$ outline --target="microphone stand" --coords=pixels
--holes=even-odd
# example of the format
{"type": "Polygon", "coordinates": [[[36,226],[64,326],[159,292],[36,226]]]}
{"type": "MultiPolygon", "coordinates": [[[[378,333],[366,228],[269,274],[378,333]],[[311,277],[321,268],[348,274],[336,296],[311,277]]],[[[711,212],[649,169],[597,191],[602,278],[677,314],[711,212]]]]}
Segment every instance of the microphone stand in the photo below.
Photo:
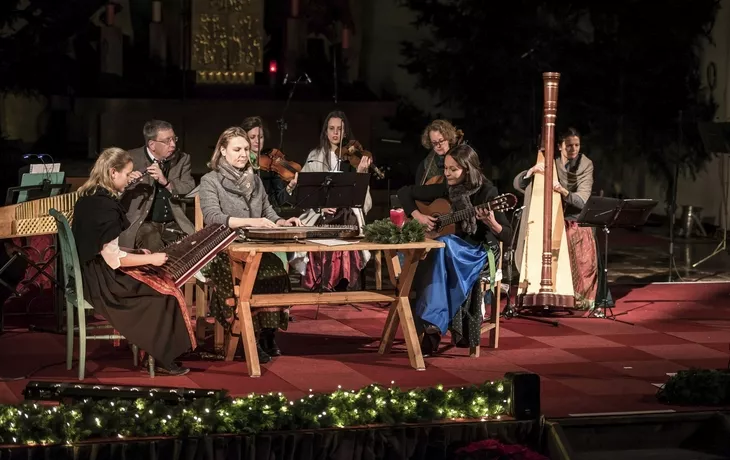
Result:
{"type": "Polygon", "coordinates": [[[524,210],[524,208],[515,212],[512,217],[511,224],[513,231],[512,237],[509,245],[504,255],[507,263],[506,274],[507,283],[508,287],[507,292],[507,300],[505,308],[500,314],[500,316],[506,319],[519,318],[550,325],[557,327],[559,326],[559,322],[522,315],[512,304],[512,282],[513,272],[512,268],[514,263],[514,249],[518,228],[514,225],[517,218],[524,210]]]}
{"type": "Polygon", "coordinates": [[[284,134],[288,126],[285,120],[285,116],[286,112],[287,112],[296,89],[302,78],[300,75],[294,82],[288,96],[287,101],[281,115],[280,119],[277,120],[277,124],[279,128],[280,136],[279,150],[283,149],[284,134]]]}

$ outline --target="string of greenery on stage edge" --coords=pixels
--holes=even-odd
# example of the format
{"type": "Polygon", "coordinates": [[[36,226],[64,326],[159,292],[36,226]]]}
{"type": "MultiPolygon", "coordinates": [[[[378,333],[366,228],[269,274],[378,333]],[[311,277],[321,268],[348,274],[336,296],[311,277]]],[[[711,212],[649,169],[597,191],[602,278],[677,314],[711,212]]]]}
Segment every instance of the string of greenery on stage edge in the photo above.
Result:
{"type": "Polygon", "coordinates": [[[669,379],[657,393],[657,398],[661,401],[670,404],[708,406],[721,406],[730,405],[730,369],[691,369],[679,371],[669,379]]]}
{"type": "Polygon", "coordinates": [[[388,244],[396,244],[417,242],[421,242],[425,240],[425,227],[414,219],[408,221],[400,228],[392,223],[390,219],[381,219],[365,225],[363,229],[365,241],[388,244]]]}
{"type": "Polygon", "coordinates": [[[51,406],[29,403],[17,406],[0,406],[0,445],[32,445],[67,444],[92,439],[156,437],[160,436],[185,437],[218,434],[250,434],[269,431],[350,427],[378,424],[418,423],[450,419],[488,420],[506,414],[510,401],[510,387],[506,379],[472,386],[445,390],[441,384],[432,388],[405,390],[373,384],[358,391],[338,390],[330,394],[311,394],[298,400],[290,400],[281,394],[252,395],[234,399],[227,396],[204,398],[177,404],[151,399],[86,400],[75,404],[51,406]]]}

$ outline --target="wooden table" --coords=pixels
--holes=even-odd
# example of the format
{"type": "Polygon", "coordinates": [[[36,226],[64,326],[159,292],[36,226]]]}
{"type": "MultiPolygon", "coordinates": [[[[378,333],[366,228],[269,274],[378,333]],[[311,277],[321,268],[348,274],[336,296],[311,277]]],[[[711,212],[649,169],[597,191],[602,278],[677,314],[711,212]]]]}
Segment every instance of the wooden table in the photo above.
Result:
{"type": "Polygon", "coordinates": [[[411,366],[417,370],[426,370],[408,298],[418,263],[429,250],[444,247],[443,243],[428,239],[423,242],[396,244],[373,243],[361,241],[352,244],[336,246],[327,246],[309,242],[264,243],[260,242],[233,243],[227,249],[231,262],[234,284],[238,284],[237,314],[232,327],[232,332],[226,351],[226,361],[233,360],[240,336],[243,343],[248,372],[251,377],[259,377],[261,373],[254,333],[251,308],[261,307],[327,304],[341,305],[351,303],[389,302],[390,306],[378,353],[384,354],[390,351],[399,323],[402,327],[411,366]],[[384,251],[391,284],[396,287],[395,292],[381,291],[313,292],[297,292],[274,294],[251,294],[263,253],[272,252],[315,252],[360,251],[384,251]],[[397,252],[404,253],[405,265],[401,267],[397,252]]]}

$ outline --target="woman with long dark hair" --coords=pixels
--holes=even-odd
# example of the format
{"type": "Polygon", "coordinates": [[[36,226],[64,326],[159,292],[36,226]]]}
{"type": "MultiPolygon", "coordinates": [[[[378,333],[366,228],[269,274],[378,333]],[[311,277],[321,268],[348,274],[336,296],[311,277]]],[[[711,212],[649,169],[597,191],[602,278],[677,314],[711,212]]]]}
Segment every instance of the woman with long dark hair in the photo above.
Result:
{"type": "MultiPolygon", "coordinates": [[[[469,346],[478,344],[480,328],[482,322],[481,299],[471,302],[470,295],[473,288],[490,257],[488,253],[492,252],[493,260],[499,260],[499,243],[509,241],[512,231],[509,221],[502,212],[494,212],[476,208],[475,216],[458,223],[456,233],[436,238],[446,244],[445,248],[432,250],[418,268],[414,284],[417,296],[414,305],[417,326],[424,334],[422,349],[425,357],[437,351],[441,336],[450,328],[458,345],[469,346]]],[[[434,229],[435,218],[422,214],[416,207],[416,201],[431,202],[439,198],[450,199],[453,211],[468,209],[487,202],[498,196],[497,189],[482,173],[478,156],[469,145],[461,145],[449,150],[444,159],[444,170],[445,182],[433,185],[417,185],[404,187],[399,190],[398,197],[406,214],[420,221],[430,230],[434,229]]]]}
{"type": "MultiPolygon", "coordinates": [[[[594,228],[578,226],[576,220],[591,195],[594,181],[593,173],[594,169],[592,161],[581,151],[581,136],[575,128],[569,128],[557,139],[560,155],[555,157],[555,168],[558,174],[552,189],[561,195],[564,211],[565,227],[574,291],[576,309],[587,310],[594,308],[599,282],[599,263],[594,228]]],[[[518,174],[514,181],[515,189],[523,193],[535,174],[544,174],[544,163],[537,163],[531,168],[518,174]]]]}
{"type": "MultiPolygon", "coordinates": [[[[370,256],[368,251],[346,251],[348,252],[304,253],[297,253],[291,263],[296,270],[303,274],[302,285],[313,290],[321,285],[323,289],[328,291],[343,290],[356,285],[360,273],[370,256]]],[[[350,123],[342,111],[332,111],[326,118],[320,136],[320,146],[311,151],[301,172],[326,172],[335,171],[367,174],[371,161],[369,157],[363,156],[358,166],[354,167],[346,160],[341,159],[337,152],[353,139],[350,123]]],[[[372,207],[372,200],[368,189],[362,209],[355,208],[337,209],[332,208],[310,209],[300,216],[303,226],[313,226],[323,223],[345,225],[356,225],[361,228],[365,225],[365,216],[372,207]]]]}

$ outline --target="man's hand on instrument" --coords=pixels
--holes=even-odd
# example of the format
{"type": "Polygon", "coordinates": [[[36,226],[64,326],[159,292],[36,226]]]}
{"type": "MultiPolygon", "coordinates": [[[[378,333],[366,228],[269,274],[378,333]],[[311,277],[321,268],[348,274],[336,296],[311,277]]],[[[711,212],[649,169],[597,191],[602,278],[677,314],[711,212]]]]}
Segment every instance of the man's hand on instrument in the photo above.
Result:
{"type": "Polygon", "coordinates": [[[362,157],[359,164],[357,168],[357,172],[360,173],[367,173],[372,162],[372,161],[371,157],[366,156],[362,156],[362,157]]]}
{"type": "Polygon", "coordinates": [[[148,263],[155,266],[161,266],[166,262],[168,257],[167,254],[163,253],[155,253],[153,254],[149,254],[148,257],[149,262],[148,263]]]}
{"type": "Polygon", "coordinates": [[[143,173],[139,171],[133,171],[129,174],[128,178],[128,182],[131,182],[140,178],[141,176],[142,178],[143,173]]]}
{"type": "Polygon", "coordinates": [[[412,217],[427,228],[428,232],[429,231],[433,230],[437,221],[436,218],[422,213],[417,210],[412,213],[412,217]]]}
{"type": "Polygon", "coordinates": [[[278,226],[286,227],[295,226],[302,226],[302,224],[299,218],[297,217],[291,217],[293,218],[285,219],[281,219],[275,224],[278,226]]]}
{"type": "Polygon", "coordinates": [[[540,163],[536,163],[533,167],[529,169],[525,176],[525,180],[526,179],[530,177],[536,173],[544,174],[545,166],[543,162],[538,162],[540,163]]]}
{"type": "Polygon", "coordinates": [[[325,215],[333,215],[336,213],[337,209],[338,208],[321,208],[321,213],[325,215]]]}
{"type": "Polygon", "coordinates": [[[159,164],[155,162],[151,165],[147,167],[147,171],[152,178],[157,181],[161,185],[166,187],[170,183],[162,172],[159,164]]]}

